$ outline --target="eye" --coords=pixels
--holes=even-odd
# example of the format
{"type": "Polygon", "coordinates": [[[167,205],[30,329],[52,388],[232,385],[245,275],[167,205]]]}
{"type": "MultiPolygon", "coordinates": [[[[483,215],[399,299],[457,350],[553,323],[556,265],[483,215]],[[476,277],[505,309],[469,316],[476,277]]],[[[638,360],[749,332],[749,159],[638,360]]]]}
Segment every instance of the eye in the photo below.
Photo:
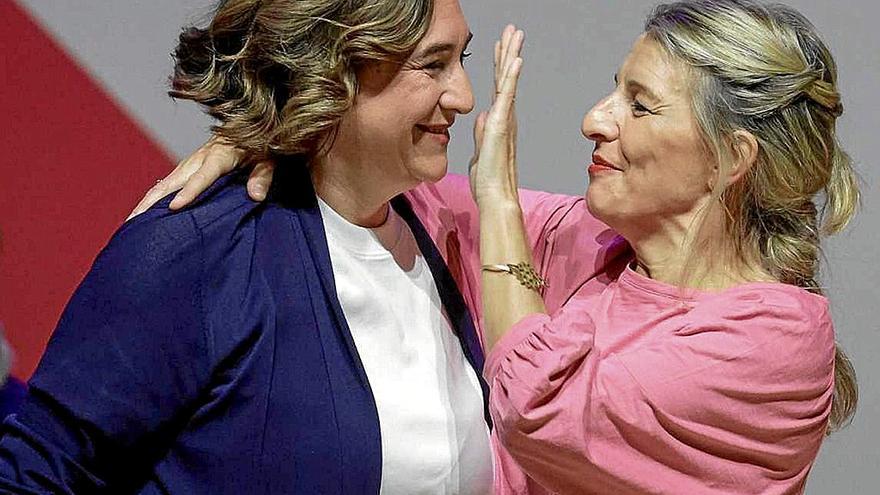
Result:
{"type": "Polygon", "coordinates": [[[434,71],[443,71],[446,67],[446,62],[441,60],[436,60],[423,65],[423,70],[434,71]]]}
{"type": "Polygon", "coordinates": [[[642,104],[637,100],[633,100],[631,104],[632,111],[635,116],[642,116],[647,115],[652,113],[647,107],[642,104]]]}

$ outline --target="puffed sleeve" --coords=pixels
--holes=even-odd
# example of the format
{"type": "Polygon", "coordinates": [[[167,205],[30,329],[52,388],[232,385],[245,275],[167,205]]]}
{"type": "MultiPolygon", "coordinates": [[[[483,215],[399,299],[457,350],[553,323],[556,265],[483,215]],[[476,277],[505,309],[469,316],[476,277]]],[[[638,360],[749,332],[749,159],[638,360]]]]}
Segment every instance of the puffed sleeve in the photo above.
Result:
{"type": "Polygon", "coordinates": [[[148,469],[180,428],[208,380],[210,348],[203,312],[202,241],[189,213],[171,214],[157,208],[125,224],[108,244],[70,300],[29,385],[30,393],[19,414],[7,418],[0,441],[0,491],[16,493],[122,493],[148,469]]]}
{"type": "MultiPolygon", "coordinates": [[[[681,308],[684,325],[641,346],[615,353],[605,353],[595,345],[596,335],[615,330],[595,325],[583,300],[575,299],[553,316],[532,315],[519,322],[489,354],[485,373],[491,389],[490,408],[500,441],[528,475],[552,491],[560,493],[742,493],[797,493],[809,471],[825,432],[833,387],[833,333],[828,315],[796,304],[778,303],[754,294],[749,297],[722,300],[704,307],[681,308]]],[[[660,331],[647,323],[639,332],[660,331]]]]}

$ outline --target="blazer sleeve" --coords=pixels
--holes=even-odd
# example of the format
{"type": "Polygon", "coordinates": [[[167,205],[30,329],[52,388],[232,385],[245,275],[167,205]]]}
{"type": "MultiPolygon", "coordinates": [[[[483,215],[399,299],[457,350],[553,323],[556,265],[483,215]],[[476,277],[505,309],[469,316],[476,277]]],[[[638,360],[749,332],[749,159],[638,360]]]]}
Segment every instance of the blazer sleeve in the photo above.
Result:
{"type": "Polygon", "coordinates": [[[796,307],[751,300],[727,300],[704,311],[696,311],[688,325],[676,333],[625,352],[604,355],[595,345],[596,332],[612,332],[614,328],[596,328],[581,300],[575,300],[553,316],[533,315],[519,322],[489,354],[485,373],[491,389],[490,406],[499,440],[528,474],[551,491],[562,493],[790,493],[806,477],[825,432],[833,387],[833,332],[828,318],[818,320],[796,307]]]}
{"type": "Polygon", "coordinates": [[[124,493],[126,485],[139,482],[184,423],[209,378],[211,349],[203,312],[202,240],[189,213],[170,214],[156,208],[124,225],[101,253],[68,304],[29,385],[29,396],[19,413],[6,419],[0,444],[0,489],[16,493],[124,493]]]}

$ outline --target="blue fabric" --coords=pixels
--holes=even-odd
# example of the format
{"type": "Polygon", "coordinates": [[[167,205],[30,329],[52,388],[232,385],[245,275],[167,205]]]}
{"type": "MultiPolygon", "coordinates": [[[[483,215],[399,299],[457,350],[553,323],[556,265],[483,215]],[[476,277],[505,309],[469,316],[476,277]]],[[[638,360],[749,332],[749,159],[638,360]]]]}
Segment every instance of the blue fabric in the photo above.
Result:
{"type": "MultiPolygon", "coordinates": [[[[279,167],[268,201],[257,204],[247,198],[242,174],[226,177],[205,193],[195,206],[181,213],[169,212],[166,200],[121,227],[101,254],[70,302],[30,383],[30,394],[19,414],[7,417],[0,442],[0,493],[150,494],[371,494],[379,492],[381,476],[381,443],[376,405],[336,294],[322,221],[305,167],[292,163],[279,167]]],[[[469,313],[450,278],[436,282],[470,361],[481,371],[482,355],[469,313]]],[[[435,276],[449,273],[417,218],[407,218],[435,276]]]]}
{"type": "Polygon", "coordinates": [[[0,421],[10,414],[17,412],[23,402],[27,392],[27,387],[22,381],[10,375],[0,389],[0,421]]]}

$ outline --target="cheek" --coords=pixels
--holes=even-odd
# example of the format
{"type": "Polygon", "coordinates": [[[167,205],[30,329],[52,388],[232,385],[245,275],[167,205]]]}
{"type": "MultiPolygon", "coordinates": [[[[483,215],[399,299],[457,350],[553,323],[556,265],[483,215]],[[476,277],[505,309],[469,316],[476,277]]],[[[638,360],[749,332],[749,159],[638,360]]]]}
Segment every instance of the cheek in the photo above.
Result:
{"type": "Polygon", "coordinates": [[[698,143],[693,143],[686,145],[681,144],[670,154],[669,167],[669,175],[675,178],[676,189],[682,194],[690,196],[701,195],[708,192],[713,183],[714,171],[709,157],[698,143]]]}
{"type": "Polygon", "coordinates": [[[409,78],[394,89],[389,105],[395,106],[399,114],[404,114],[411,118],[415,118],[421,120],[429,116],[438,105],[442,93],[441,88],[437,81],[425,74],[412,74],[409,78]]]}
{"type": "Polygon", "coordinates": [[[395,81],[393,86],[388,87],[380,94],[372,98],[368,102],[364,102],[360,119],[363,126],[369,128],[375,133],[391,135],[404,133],[409,134],[411,130],[416,124],[429,122],[439,99],[440,94],[433,85],[418,79],[418,75],[410,74],[403,80],[395,81]]]}
{"type": "Polygon", "coordinates": [[[643,121],[633,121],[621,128],[619,139],[620,152],[627,168],[627,172],[644,171],[654,166],[656,151],[666,145],[662,133],[655,130],[643,121]]]}
{"type": "Polygon", "coordinates": [[[407,109],[394,102],[383,101],[371,102],[369,107],[360,109],[357,116],[356,125],[359,145],[366,149],[371,149],[375,152],[387,152],[396,147],[404,146],[412,142],[413,128],[412,116],[407,113],[407,109]]]}
{"type": "Polygon", "coordinates": [[[628,176],[651,182],[652,186],[669,185],[672,181],[683,185],[706,184],[711,171],[710,162],[700,141],[691,129],[674,128],[643,128],[633,129],[625,136],[621,136],[621,150],[630,168],[628,176]]]}

